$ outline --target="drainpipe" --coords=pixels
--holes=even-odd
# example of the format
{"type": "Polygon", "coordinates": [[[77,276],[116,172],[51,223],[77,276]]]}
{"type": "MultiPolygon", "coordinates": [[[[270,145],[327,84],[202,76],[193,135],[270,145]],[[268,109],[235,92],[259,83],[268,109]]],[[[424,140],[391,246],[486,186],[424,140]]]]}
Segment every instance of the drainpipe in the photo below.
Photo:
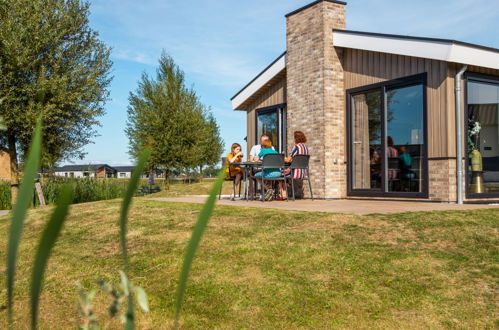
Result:
{"type": "Polygon", "coordinates": [[[456,140],[457,168],[457,204],[463,204],[463,167],[462,160],[463,156],[462,147],[462,133],[463,129],[462,124],[461,99],[461,82],[463,74],[467,70],[467,66],[463,66],[460,70],[455,77],[455,104],[456,126],[456,140]]]}

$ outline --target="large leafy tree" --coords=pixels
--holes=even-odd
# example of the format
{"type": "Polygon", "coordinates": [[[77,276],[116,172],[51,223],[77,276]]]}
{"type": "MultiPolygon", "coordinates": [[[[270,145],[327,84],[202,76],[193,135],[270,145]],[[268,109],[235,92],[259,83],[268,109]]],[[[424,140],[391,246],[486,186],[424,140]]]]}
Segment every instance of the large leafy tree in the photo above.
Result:
{"type": "Polygon", "coordinates": [[[130,92],[126,133],[130,142],[130,154],[134,159],[146,145],[152,149],[152,154],[149,162],[150,170],[157,168],[165,168],[166,170],[192,168],[213,162],[212,159],[220,157],[221,143],[218,126],[209,109],[202,104],[193,89],[186,86],[184,73],[169,55],[163,53],[159,61],[159,66],[154,78],[143,74],[136,92],[130,92]]]}
{"type": "MultiPolygon", "coordinates": [[[[109,72],[112,64],[109,58],[110,51],[89,26],[89,3],[78,0],[0,0],[0,101],[0,114],[3,118],[7,129],[0,139],[0,146],[9,149],[12,173],[11,183],[17,184],[19,179],[19,160],[22,160],[29,144],[37,116],[42,115],[44,128],[43,139],[42,166],[49,166],[62,159],[77,157],[83,157],[82,147],[90,142],[96,133],[94,126],[99,124],[98,117],[104,114],[104,103],[108,96],[107,88],[110,82],[109,72]]],[[[14,201],[16,192],[14,187],[13,196],[14,201]]]]}
{"type": "Polygon", "coordinates": [[[210,166],[218,163],[222,160],[220,157],[223,151],[223,140],[220,135],[220,130],[217,122],[212,114],[208,112],[205,123],[204,128],[200,135],[199,140],[199,146],[200,152],[196,154],[198,157],[197,164],[199,167],[199,173],[202,174],[203,172],[203,166],[207,165],[210,166]]]}

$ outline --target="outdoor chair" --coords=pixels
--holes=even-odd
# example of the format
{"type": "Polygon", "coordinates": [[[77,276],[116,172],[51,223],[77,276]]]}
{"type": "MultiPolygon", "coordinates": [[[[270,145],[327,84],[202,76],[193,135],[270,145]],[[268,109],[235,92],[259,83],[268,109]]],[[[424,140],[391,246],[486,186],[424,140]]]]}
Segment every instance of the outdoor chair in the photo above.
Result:
{"type": "Polygon", "coordinates": [[[153,186],[149,187],[149,189],[150,193],[154,193],[162,191],[161,190],[159,186],[153,186]]]}
{"type": "Polygon", "coordinates": [[[390,157],[389,159],[388,157],[388,178],[389,190],[391,191],[395,191],[399,189],[400,189],[400,162],[399,158],[390,157]]]}
{"type": "Polygon", "coordinates": [[[285,182],[286,178],[283,176],[275,177],[271,177],[265,178],[263,173],[265,169],[276,168],[282,171],[285,167],[284,154],[265,154],[261,166],[258,168],[262,170],[262,177],[253,175],[252,174],[251,179],[256,180],[262,180],[261,189],[261,198],[262,202],[265,201],[265,182],[270,181],[273,183],[280,181],[285,182]]]}
{"type": "Polygon", "coordinates": [[[291,172],[291,176],[290,174],[292,192],[293,200],[295,200],[295,196],[294,183],[295,180],[303,180],[301,181],[307,180],[309,185],[309,189],[311,194],[312,202],[314,199],[313,194],[310,177],[309,164],[310,156],[308,155],[295,155],[292,159],[292,161],[290,166],[291,172]],[[294,179],[293,174],[294,170],[301,170],[299,169],[305,170],[305,174],[303,178],[301,179],[294,179]]]}
{"type": "MultiPolygon", "coordinates": [[[[227,160],[225,156],[221,158],[222,162],[222,169],[226,166],[228,167],[229,175],[230,178],[225,177],[225,181],[232,181],[233,183],[233,195],[235,198],[236,194],[236,190],[235,175],[232,175],[231,170],[231,168],[229,164],[227,164],[227,160]]],[[[221,198],[222,188],[223,184],[220,188],[218,199],[220,200],[221,198]]],[[[241,180],[239,183],[239,198],[241,195],[241,180]]]]}

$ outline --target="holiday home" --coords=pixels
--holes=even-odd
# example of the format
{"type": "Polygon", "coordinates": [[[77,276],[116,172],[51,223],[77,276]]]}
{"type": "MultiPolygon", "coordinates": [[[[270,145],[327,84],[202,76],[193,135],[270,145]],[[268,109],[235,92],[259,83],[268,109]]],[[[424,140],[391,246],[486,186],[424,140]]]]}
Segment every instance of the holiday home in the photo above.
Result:
{"type": "Polygon", "coordinates": [[[247,112],[247,139],[249,147],[257,142],[260,134],[269,134],[281,152],[288,152],[293,144],[292,135],[295,130],[300,130],[307,134],[314,194],[331,199],[353,197],[429,200],[447,202],[467,202],[499,200],[499,49],[452,40],[384,34],[346,30],[345,2],[329,0],[319,0],[286,15],[286,51],[252,80],[232,98],[233,110],[247,112]]]}

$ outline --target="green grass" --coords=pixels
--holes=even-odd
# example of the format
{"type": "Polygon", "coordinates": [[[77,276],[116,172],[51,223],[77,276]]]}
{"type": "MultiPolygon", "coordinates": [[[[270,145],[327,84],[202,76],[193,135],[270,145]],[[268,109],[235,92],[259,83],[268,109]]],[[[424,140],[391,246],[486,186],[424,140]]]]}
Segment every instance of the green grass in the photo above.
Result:
{"type": "MultiPolygon", "coordinates": [[[[185,328],[492,328],[498,328],[499,253],[499,210],[405,213],[401,214],[356,216],[217,206],[194,261],[181,317],[181,326],[185,328]]],[[[78,320],[76,280],[87,287],[94,286],[95,277],[114,280],[122,263],[119,245],[119,229],[117,219],[121,200],[112,200],[73,205],[63,231],[54,249],[46,275],[44,292],[40,306],[40,329],[74,327],[78,320]]],[[[175,292],[185,247],[202,205],[149,201],[137,198],[129,214],[128,241],[130,262],[128,276],[149,294],[151,313],[137,313],[138,328],[155,329],[172,326],[175,313],[175,292]]],[[[53,209],[49,208],[29,210],[19,254],[16,288],[16,329],[29,327],[29,286],[31,266],[40,233],[53,209]]],[[[110,322],[106,314],[107,297],[100,293],[96,299],[98,318],[112,328],[120,327],[116,320],[110,322]]],[[[0,232],[7,233],[9,216],[0,217],[0,232]]],[[[0,326],[6,323],[6,311],[0,311],[0,326]]],[[[6,234],[0,236],[0,245],[6,246],[6,234]]],[[[0,291],[0,303],[6,300],[5,291],[0,291]]],[[[5,259],[5,250],[0,248],[0,258],[5,259]]],[[[1,271],[0,281],[5,281],[5,272],[1,271]]]]}
{"type": "MultiPolygon", "coordinates": [[[[160,192],[151,195],[151,197],[174,197],[194,195],[208,195],[213,185],[214,181],[213,179],[203,179],[201,182],[193,183],[172,182],[160,192]]],[[[228,181],[224,181],[222,189],[222,193],[227,195],[232,193],[232,182],[228,181]]]]}
{"type": "MultiPolygon", "coordinates": [[[[53,204],[58,199],[61,188],[65,185],[70,185],[72,190],[73,196],[72,203],[81,203],[118,198],[122,196],[129,182],[129,179],[122,179],[108,178],[104,179],[96,178],[76,178],[54,177],[42,178],[43,192],[47,204],[53,204]]],[[[0,180],[0,210],[11,209],[11,204],[10,183],[0,180]]],[[[138,186],[147,185],[147,179],[141,179],[138,186]]],[[[161,180],[159,182],[161,189],[165,188],[161,180]]]]}

